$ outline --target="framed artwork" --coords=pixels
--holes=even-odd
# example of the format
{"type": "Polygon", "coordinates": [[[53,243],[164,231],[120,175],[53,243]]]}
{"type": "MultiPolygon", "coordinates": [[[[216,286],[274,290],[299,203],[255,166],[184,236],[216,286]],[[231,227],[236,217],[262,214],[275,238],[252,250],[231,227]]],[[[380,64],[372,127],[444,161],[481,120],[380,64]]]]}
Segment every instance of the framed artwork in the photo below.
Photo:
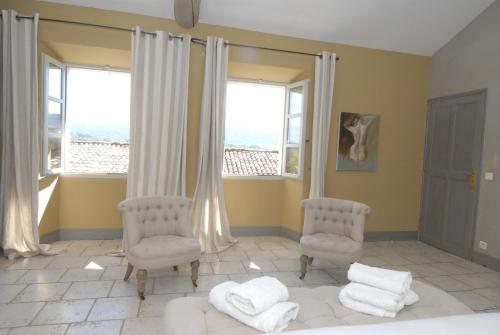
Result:
{"type": "Polygon", "coordinates": [[[377,171],[378,148],[379,122],[380,117],[377,115],[350,113],[341,112],[340,116],[338,149],[337,158],[337,171],[377,171]]]}

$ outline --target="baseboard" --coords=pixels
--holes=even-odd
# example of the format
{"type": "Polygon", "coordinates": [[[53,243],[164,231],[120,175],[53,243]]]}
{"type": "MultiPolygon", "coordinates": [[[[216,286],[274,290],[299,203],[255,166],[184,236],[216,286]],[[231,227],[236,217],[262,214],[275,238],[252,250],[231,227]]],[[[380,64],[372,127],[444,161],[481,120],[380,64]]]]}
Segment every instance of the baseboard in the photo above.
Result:
{"type": "Polygon", "coordinates": [[[123,234],[121,229],[59,229],[59,236],[60,240],[90,240],[113,239],[122,239],[123,234]]]}
{"type": "Polygon", "coordinates": [[[482,265],[500,272],[500,259],[487,255],[476,252],[473,252],[472,257],[472,261],[474,262],[482,265]]]}
{"type": "MultiPolygon", "coordinates": [[[[51,243],[60,240],[88,240],[111,239],[122,239],[122,229],[61,229],[45,235],[40,238],[42,243],[51,243]]],[[[268,227],[231,227],[231,233],[235,236],[282,236],[298,242],[302,234],[288,228],[277,226],[270,226],[268,227]]],[[[365,232],[365,241],[394,241],[417,240],[418,232],[365,232]]]]}
{"type": "Polygon", "coordinates": [[[263,226],[259,227],[232,227],[230,228],[231,232],[231,234],[237,237],[240,236],[281,236],[281,227],[276,226],[264,227],[266,226],[263,226]]]}
{"type": "Polygon", "coordinates": [[[418,232],[407,231],[401,232],[364,232],[364,241],[397,241],[418,240],[418,232]]]}
{"type": "Polygon", "coordinates": [[[40,236],[40,243],[45,244],[49,244],[57,241],[61,239],[60,238],[59,230],[57,230],[40,236]]]}

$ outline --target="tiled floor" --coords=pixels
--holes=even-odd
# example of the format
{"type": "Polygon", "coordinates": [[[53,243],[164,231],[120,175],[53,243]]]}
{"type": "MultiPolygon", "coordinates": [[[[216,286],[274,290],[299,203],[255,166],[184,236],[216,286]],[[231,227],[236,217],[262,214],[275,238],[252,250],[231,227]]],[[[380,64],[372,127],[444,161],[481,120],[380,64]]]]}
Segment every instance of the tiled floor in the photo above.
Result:
{"type": "MultiPolygon", "coordinates": [[[[0,335],[35,334],[67,335],[84,334],[161,334],[161,316],[166,302],[173,298],[192,295],[205,295],[215,285],[227,280],[244,281],[265,274],[276,277],[288,286],[340,285],[346,283],[346,269],[315,260],[304,281],[298,279],[299,261],[298,244],[288,239],[276,237],[242,237],[236,246],[218,255],[204,255],[201,260],[199,286],[194,292],[189,276],[191,271],[188,265],[181,265],[176,273],[172,269],[149,273],[146,300],[142,302],[137,298],[135,280],[127,283],[122,280],[126,267],[126,259],[105,256],[106,252],[120,247],[120,241],[62,241],[55,244],[67,247],[67,253],[56,256],[42,256],[10,262],[3,258],[0,259],[0,335]]],[[[476,311],[500,311],[500,273],[451,255],[420,242],[410,241],[406,242],[365,242],[365,256],[361,262],[371,265],[411,271],[415,277],[448,291],[476,311]]]]}

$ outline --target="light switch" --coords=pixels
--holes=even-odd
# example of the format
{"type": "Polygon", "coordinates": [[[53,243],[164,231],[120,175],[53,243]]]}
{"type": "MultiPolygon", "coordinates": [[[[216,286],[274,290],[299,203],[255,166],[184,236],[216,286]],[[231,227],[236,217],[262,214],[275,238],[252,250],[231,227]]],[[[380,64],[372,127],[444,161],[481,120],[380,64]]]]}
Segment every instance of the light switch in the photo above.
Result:
{"type": "Polygon", "coordinates": [[[493,172],[485,172],[485,180],[492,181],[494,179],[494,175],[493,172]]]}

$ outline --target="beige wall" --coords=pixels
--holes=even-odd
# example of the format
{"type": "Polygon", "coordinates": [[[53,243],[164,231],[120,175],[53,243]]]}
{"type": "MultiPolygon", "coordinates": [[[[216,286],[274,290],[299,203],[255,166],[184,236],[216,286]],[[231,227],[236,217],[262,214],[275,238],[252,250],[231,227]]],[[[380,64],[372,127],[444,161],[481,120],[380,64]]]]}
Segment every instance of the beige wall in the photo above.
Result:
{"type": "MultiPolygon", "coordinates": [[[[208,35],[224,36],[228,41],[310,52],[335,51],[341,59],[337,66],[326,192],[327,196],[347,198],[365,202],[374,209],[366,225],[368,231],[417,231],[420,206],[420,189],[426,107],[426,95],[430,58],[399,53],[287,37],[203,24],[191,30],[181,29],[171,20],[86,8],[31,1],[0,0],[1,8],[14,8],[26,15],[38,11],[41,16],[126,27],[139,25],[148,30],[166,30],[175,34],[188,33],[195,37],[204,38],[208,35]],[[335,168],[338,121],[340,111],[377,114],[381,115],[379,151],[379,167],[377,172],[337,172],[335,168]]],[[[297,232],[301,230],[302,212],[299,206],[301,199],[307,197],[309,187],[310,147],[308,143],[306,150],[305,176],[303,181],[289,180],[260,181],[235,179],[225,180],[226,200],[230,222],[235,226],[283,226],[297,232]]],[[[61,228],[70,229],[120,227],[120,222],[115,204],[124,197],[125,181],[121,179],[80,179],[63,177],[60,181],[59,223],[61,228]]],[[[130,37],[127,33],[77,26],[40,22],[39,38],[65,62],[129,67],[130,62],[130,37]]],[[[307,138],[310,138],[314,87],[314,61],[312,57],[241,48],[231,48],[229,75],[286,82],[307,78],[311,79],[309,94],[307,138]]],[[[190,68],[188,119],[188,194],[192,195],[195,189],[198,151],[199,113],[204,63],[203,46],[192,45],[190,68]]]]}

